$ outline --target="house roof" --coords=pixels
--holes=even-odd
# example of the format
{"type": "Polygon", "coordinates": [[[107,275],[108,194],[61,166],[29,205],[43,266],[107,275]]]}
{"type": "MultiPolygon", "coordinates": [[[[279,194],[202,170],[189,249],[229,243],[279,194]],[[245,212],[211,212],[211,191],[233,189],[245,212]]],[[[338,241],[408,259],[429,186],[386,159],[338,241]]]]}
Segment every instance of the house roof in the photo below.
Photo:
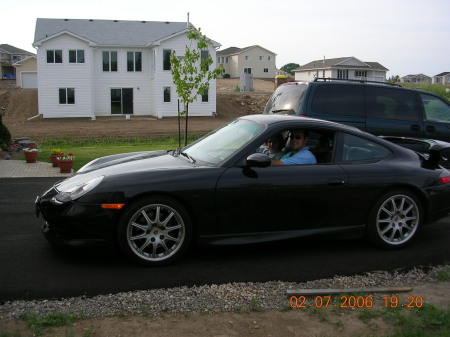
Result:
{"type": "Polygon", "coordinates": [[[355,68],[368,69],[388,71],[389,70],[377,62],[363,62],[359,60],[354,57],[341,57],[343,58],[338,58],[318,60],[313,61],[297,68],[292,71],[296,71],[313,70],[321,69],[340,68],[338,67],[347,68],[355,68]],[[354,59],[361,62],[361,66],[344,64],[346,60],[354,59]]]}
{"type": "Polygon", "coordinates": [[[434,76],[436,77],[445,76],[449,74],[450,74],[450,72],[443,72],[434,76]]]}
{"type": "Polygon", "coordinates": [[[217,51],[217,56],[226,56],[239,54],[251,49],[258,47],[267,51],[275,55],[277,55],[276,54],[269,50],[258,45],[254,45],[243,48],[233,47],[231,47],[227,48],[221,51],[217,51]]]}
{"type": "Polygon", "coordinates": [[[17,54],[21,54],[34,55],[34,54],[25,50],[12,46],[8,44],[0,44],[0,48],[4,53],[17,54]]]}
{"type": "Polygon", "coordinates": [[[55,19],[37,18],[36,23],[35,35],[33,45],[38,45],[47,39],[66,33],[73,35],[97,45],[112,46],[128,46],[143,47],[171,37],[187,31],[187,22],[166,22],[144,21],[104,20],[72,19],[55,19]]]}
{"type": "Polygon", "coordinates": [[[422,74],[410,74],[402,77],[402,79],[417,78],[430,78],[430,77],[426,75],[421,73],[422,74]]]}

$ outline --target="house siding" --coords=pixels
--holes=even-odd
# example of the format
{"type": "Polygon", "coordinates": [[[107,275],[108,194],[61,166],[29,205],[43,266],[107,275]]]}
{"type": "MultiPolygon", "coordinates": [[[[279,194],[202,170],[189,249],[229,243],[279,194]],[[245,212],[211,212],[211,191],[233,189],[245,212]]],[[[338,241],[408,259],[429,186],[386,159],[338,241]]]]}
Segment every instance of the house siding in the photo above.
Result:
{"type": "MultiPolygon", "coordinates": [[[[46,118],[77,117],[116,116],[111,114],[111,88],[133,88],[133,114],[137,116],[155,116],[162,117],[177,116],[178,112],[177,95],[170,70],[163,70],[163,49],[175,50],[178,55],[183,55],[189,41],[185,33],[170,38],[155,46],[145,47],[90,47],[88,43],[69,34],[63,34],[45,41],[39,46],[37,60],[38,65],[39,101],[39,112],[46,118]],[[103,51],[116,51],[118,68],[116,72],[103,71],[103,51]],[[142,71],[127,71],[127,53],[130,51],[142,53],[142,71]],[[75,104],[59,104],[59,88],[75,88],[75,104]],[[69,50],[83,49],[85,53],[85,64],[69,64],[69,50]],[[63,64],[47,64],[47,50],[63,50],[63,64]],[[171,87],[171,103],[163,103],[163,88],[167,86],[171,87]]],[[[201,95],[198,101],[190,104],[189,112],[190,116],[213,116],[216,112],[216,80],[210,80],[209,102],[201,102],[201,95]]],[[[209,68],[213,69],[217,66],[215,49],[211,44],[209,52],[214,62],[209,68]]]]}
{"type": "Polygon", "coordinates": [[[92,116],[92,73],[91,75],[92,54],[87,43],[66,34],[62,35],[48,41],[39,48],[37,56],[39,91],[38,90],[39,110],[45,118],[74,117],[88,117],[92,116]],[[59,104],[59,88],[75,88],[75,104],[59,104]],[[77,49],[85,50],[85,63],[77,63],[73,64],[69,63],[69,50],[79,50],[77,49]],[[63,63],[47,63],[47,50],[62,50],[63,63]]]}

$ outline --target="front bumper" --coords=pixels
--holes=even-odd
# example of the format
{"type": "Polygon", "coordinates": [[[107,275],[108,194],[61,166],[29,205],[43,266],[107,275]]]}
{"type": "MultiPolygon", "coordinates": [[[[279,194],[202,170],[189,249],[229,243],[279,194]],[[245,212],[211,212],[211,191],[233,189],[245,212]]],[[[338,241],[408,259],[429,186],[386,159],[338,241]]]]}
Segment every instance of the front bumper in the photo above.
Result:
{"type": "Polygon", "coordinates": [[[36,211],[36,216],[42,215],[45,221],[42,227],[42,232],[48,241],[56,245],[72,246],[89,245],[108,245],[113,244],[119,216],[119,210],[103,209],[100,204],[92,204],[71,202],[60,204],[55,203],[52,199],[56,194],[56,190],[52,189],[41,196],[37,198],[35,203],[36,211]]]}

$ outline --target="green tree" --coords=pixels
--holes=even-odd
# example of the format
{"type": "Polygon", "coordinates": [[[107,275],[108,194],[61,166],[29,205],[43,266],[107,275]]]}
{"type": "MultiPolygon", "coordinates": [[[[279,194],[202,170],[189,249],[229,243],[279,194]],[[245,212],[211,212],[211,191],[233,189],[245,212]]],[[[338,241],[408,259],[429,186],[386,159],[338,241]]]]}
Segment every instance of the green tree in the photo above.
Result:
{"type": "Polygon", "coordinates": [[[170,58],[173,81],[176,87],[176,91],[184,106],[184,109],[181,113],[179,110],[179,115],[185,115],[185,147],[187,144],[188,123],[189,111],[189,104],[195,102],[199,96],[208,91],[210,86],[210,80],[218,78],[222,73],[222,66],[210,71],[210,67],[214,62],[208,51],[211,40],[201,33],[201,29],[190,26],[188,30],[187,36],[190,41],[190,45],[185,48],[184,56],[178,57],[175,51],[173,51],[170,58]]]}
{"type": "Polygon", "coordinates": [[[294,74],[293,70],[299,67],[300,67],[300,65],[296,63],[289,63],[285,65],[280,69],[292,75],[294,75],[294,74]]]}

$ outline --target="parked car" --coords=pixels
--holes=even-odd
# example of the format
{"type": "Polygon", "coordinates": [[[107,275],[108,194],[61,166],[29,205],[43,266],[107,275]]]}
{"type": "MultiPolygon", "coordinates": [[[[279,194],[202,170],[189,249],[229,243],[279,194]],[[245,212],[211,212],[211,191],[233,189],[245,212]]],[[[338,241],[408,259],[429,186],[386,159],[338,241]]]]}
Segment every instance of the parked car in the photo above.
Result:
{"type": "MultiPolygon", "coordinates": [[[[421,226],[446,216],[450,210],[450,172],[438,165],[441,158],[439,153],[450,147],[448,143],[432,141],[427,157],[352,127],[322,120],[292,116],[259,114],[239,118],[182,149],[121,154],[98,158],[84,166],[73,176],[56,184],[36,199],[37,214],[42,213],[44,220],[43,233],[50,242],[57,245],[79,245],[83,243],[112,244],[117,241],[126,256],[139,263],[152,266],[171,263],[183,255],[191,242],[213,245],[246,244],[297,238],[310,235],[327,234],[367,235],[371,242],[381,247],[391,249],[404,246],[414,238],[421,226]],[[271,157],[258,151],[268,139],[277,135],[285,136],[293,129],[308,130],[312,151],[317,157],[318,164],[271,166],[271,157]]],[[[285,142],[284,150],[288,151],[289,143],[285,142]]]]}
{"type": "MultiPolygon", "coordinates": [[[[401,87],[400,85],[387,83],[318,78],[311,82],[289,82],[280,86],[276,89],[265,107],[264,114],[284,113],[323,119],[354,126],[360,129],[375,135],[421,138],[428,138],[450,142],[450,102],[444,98],[429,92],[401,87]]],[[[403,144],[417,151],[425,151],[420,144],[403,144]]]]}

